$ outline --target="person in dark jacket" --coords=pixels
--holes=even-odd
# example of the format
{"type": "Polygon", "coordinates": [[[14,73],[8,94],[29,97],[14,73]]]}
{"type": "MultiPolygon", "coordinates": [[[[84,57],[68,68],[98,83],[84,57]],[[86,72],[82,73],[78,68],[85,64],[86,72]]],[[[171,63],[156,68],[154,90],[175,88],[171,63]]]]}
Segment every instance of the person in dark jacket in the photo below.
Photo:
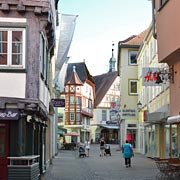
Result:
{"type": "Polygon", "coordinates": [[[105,141],[103,136],[100,140],[100,156],[103,157],[105,152],[104,153],[105,147],[105,141]]]}
{"type": "Polygon", "coordinates": [[[124,143],[122,149],[124,160],[125,158],[125,164],[126,168],[131,167],[131,160],[132,156],[134,156],[132,145],[128,142],[128,141],[127,139],[125,145],[124,143]]]}

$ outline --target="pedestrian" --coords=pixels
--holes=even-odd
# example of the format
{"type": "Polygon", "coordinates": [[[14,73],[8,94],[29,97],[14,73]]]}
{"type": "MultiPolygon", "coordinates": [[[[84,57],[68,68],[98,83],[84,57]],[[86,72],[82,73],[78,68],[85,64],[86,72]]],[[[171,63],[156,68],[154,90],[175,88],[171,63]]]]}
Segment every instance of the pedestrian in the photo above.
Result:
{"type": "Polygon", "coordinates": [[[104,155],[105,145],[105,141],[103,136],[100,140],[100,157],[103,157],[104,155]]]}
{"type": "Polygon", "coordinates": [[[87,157],[89,157],[90,147],[90,142],[88,138],[86,142],[85,142],[86,156],[87,157]]]}
{"type": "Polygon", "coordinates": [[[123,144],[122,150],[123,156],[125,160],[125,164],[126,168],[131,167],[131,160],[132,156],[134,156],[132,145],[128,142],[128,141],[127,139],[125,144],[123,144]]]}

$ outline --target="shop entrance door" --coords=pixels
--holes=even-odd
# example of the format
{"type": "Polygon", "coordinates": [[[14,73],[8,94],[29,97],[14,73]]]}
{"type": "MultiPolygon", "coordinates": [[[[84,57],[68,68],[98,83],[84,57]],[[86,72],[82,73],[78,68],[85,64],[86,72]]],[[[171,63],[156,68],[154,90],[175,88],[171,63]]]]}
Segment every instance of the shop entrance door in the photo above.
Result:
{"type": "Polygon", "coordinates": [[[7,180],[8,178],[8,161],[7,157],[8,155],[9,139],[8,137],[9,127],[7,122],[0,122],[0,171],[1,169],[0,174],[0,180],[7,180]]]}

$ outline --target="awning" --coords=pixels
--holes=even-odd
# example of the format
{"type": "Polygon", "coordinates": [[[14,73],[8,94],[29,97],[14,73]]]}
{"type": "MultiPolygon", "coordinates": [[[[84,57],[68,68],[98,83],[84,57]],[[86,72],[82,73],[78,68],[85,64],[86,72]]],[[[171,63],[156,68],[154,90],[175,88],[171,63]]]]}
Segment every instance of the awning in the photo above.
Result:
{"type": "Polygon", "coordinates": [[[101,125],[101,127],[109,129],[119,129],[119,126],[114,126],[110,125],[112,126],[105,125],[101,125]]]}
{"type": "Polygon", "coordinates": [[[168,116],[167,123],[172,124],[180,123],[180,115],[178,115],[169,117],[168,116]]]}
{"type": "Polygon", "coordinates": [[[160,123],[166,121],[168,115],[167,112],[154,112],[152,113],[148,113],[147,116],[147,122],[150,123],[160,123]]]}
{"type": "Polygon", "coordinates": [[[65,133],[64,136],[79,136],[79,134],[75,132],[68,132],[70,133],[65,133]]]}

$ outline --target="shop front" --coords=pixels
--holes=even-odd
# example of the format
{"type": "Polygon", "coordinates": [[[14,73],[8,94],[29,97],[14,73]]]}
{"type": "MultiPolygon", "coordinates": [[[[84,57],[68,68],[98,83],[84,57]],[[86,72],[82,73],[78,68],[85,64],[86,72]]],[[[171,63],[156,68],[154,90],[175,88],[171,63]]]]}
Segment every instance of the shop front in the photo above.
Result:
{"type": "MultiPolygon", "coordinates": [[[[9,159],[13,157],[22,157],[35,155],[39,155],[38,161],[39,165],[38,166],[39,172],[44,172],[46,167],[45,154],[46,150],[45,143],[46,125],[45,121],[47,120],[46,112],[42,108],[37,101],[31,102],[27,101],[23,99],[13,98],[0,98],[0,103],[1,101],[0,108],[0,169],[3,171],[0,174],[0,179],[11,179],[9,175],[10,175],[10,168],[9,159]]],[[[19,165],[22,162],[18,162],[19,165]]]]}
{"type": "Polygon", "coordinates": [[[148,113],[146,122],[145,123],[145,153],[147,157],[152,157],[150,158],[159,157],[163,158],[167,156],[169,147],[168,143],[169,139],[169,128],[167,124],[167,120],[168,114],[167,112],[155,112],[151,113],[148,113]]]}
{"type": "Polygon", "coordinates": [[[177,116],[170,116],[167,121],[167,122],[169,125],[169,134],[170,138],[169,145],[169,156],[172,157],[180,157],[180,142],[179,144],[180,140],[180,115],[175,115],[177,116]]]}
{"type": "Polygon", "coordinates": [[[117,125],[101,125],[101,128],[100,137],[104,137],[107,144],[118,144],[119,140],[118,138],[119,136],[119,126],[117,125]]]}

